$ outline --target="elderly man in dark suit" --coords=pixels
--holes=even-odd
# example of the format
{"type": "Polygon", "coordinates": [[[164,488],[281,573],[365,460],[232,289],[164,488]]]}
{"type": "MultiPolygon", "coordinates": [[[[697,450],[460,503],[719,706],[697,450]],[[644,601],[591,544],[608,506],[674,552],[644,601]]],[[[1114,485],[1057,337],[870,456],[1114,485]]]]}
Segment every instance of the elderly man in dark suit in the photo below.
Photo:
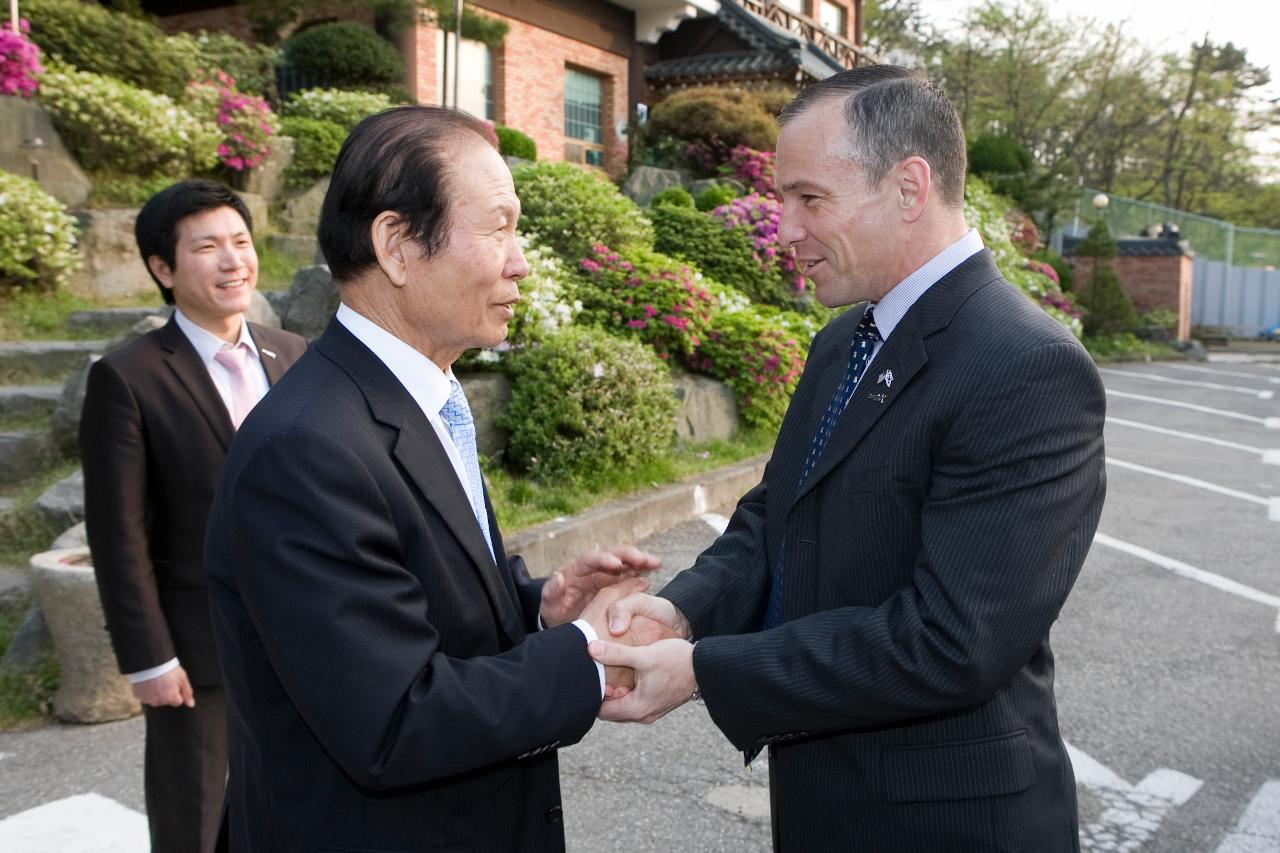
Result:
{"type": "Polygon", "coordinates": [[[748,758],[768,747],[774,849],[792,851],[1072,851],[1078,849],[1074,776],[1057,727],[1049,633],[1087,554],[1104,498],[1104,391],[1090,358],[1075,339],[1005,280],[963,218],[964,140],[956,114],[940,89],[902,69],[883,66],[846,71],[805,90],[783,113],[776,168],[784,209],[780,229],[826,306],[857,304],[817,334],[762,482],[741,499],[725,533],[656,597],[630,596],[610,613],[620,632],[634,612],[662,620],[685,635],[643,648],[593,643],[596,660],[637,670],[635,690],[614,690],[600,713],[606,719],[652,721],[700,692],[713,721],[748,758]]]}
{"type": "Polygon", "coordinates": [[[205,528],[213,495],[238,423],[306,348],[301,337],[245,321],[258,271],[249,212],[232,190],[211,181],[184,181],[159,192],[140,210],[135,229],[141,257],[174,313],[168,324],[98,361],[90,371],[79,436],[85,479],[86,526],[107,625],[122,673],[126,673],[146,715],[145,790],[153,850],[192,853],[213,850],[221,816],[227,766],[225,709],[202,562],[205,528]]]}
{"type": "Polygon", "coordinates": [[[450,365],[467,349],[503,341],[527,266],[515,235],[520,208],[510,173],[483,123],[460,112],[409,105],[366,118],[343,144],[323,206],[318,238],[340,288],[341,304],[328,329],[245,425],[233,447],[210,521],[207,556],[216,633],[227,679],[231,725],[229,808],[231,849],[238,851],[384,850],[560,851],[564,844],[556,749],[579,741],[595,720],[604,692],[604,672],[587,654],[587,642],[604,630],[607,604],[645,585],[634,576],[657,569],[658,560],[632,547],[582,557],[544,583],[530,578],[521,559],[507,556],[481,478],[469,405],[450,365]]]}

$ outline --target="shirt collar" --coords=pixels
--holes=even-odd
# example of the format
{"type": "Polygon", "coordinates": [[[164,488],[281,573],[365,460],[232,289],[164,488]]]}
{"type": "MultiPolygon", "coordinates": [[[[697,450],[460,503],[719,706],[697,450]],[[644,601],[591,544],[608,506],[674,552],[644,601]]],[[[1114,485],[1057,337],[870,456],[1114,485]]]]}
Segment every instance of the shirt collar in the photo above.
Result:
{"type": "MultiPolygon", "coordinates": [[[[213,362],[215,354],[219,351],[233,346],[197,324],[189,318],[179,309],[175,308],[174,315],[176,323],[194,347],[201,360],[206,366],[213,362]]],[[[241,327],[237,344],[245,344],[254,358],[259,358],[258,349],[249,331],[248,324],[241,315],[241,327]]]]}
{"type": "Polygon", "coordinates": [[[347,330],[374,353],[394,375],[428,417],[436,418],[448,399],[451,391],[452,371],[443,371],[430,359],[388,331],[343,303],[339,304],[335,317],[347,330]]]}
{"type": "Polygon", "coordinates": [[[889,291],[874,307],[875,324],[883,340],[887,340],[895,327],[919,298],[934,284],[962,262],[984,248],[981,236],[976,229],[970,229],[965,235],[933,257],[889,291]]]}

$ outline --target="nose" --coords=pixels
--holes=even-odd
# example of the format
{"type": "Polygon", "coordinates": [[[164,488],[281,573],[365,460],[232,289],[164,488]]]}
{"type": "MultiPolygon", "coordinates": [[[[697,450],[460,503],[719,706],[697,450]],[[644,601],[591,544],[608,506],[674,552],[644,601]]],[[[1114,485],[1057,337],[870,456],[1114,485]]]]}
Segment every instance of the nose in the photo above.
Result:
{"type": "Polygon", "coordinates": [[[785,246],[792,246],[804,239],[806,233],[800,223],[800,212],[795,204],[784,201],[781,208],[778,225],[778,239],[785,246]]]}
{"type": "Polygon", "coordinates": [[[226,245],[220,253],[220,268],[225,271],[234,271],[247,265],[250,258],[256,257],[256,253],[251,243],[244,247],[239,247],[233,244],[226,245]]]}
{"type": "Polygon", "coordinates": [[[511,249],[504,272],[506,277],[518,280],[522,279],[529,274],[530,268],[517,240],[511,240],[511,249]]]}

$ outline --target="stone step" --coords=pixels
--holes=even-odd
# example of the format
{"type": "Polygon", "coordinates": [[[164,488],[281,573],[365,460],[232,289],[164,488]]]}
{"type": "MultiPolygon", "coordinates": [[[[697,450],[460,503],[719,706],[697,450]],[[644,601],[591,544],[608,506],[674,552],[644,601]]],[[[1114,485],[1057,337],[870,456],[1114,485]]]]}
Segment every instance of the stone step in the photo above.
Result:
{"type": "Polygon", "coordinates": [[[98,309],[74,312],[67,316],[65,325],[69,331],[108,337],[113,337],[126,331],[143,318],[156,314],[168,315],[171,310],[168,306],[132,307],[98,309]]]}
{"type": "Polygon", "coordinates": [[[0,384],[22,384],[64,379],[70,373],[83,365],[88,354],[105,352],[107,341],[101,340],[82,341],[36,341],[0,342],[0,384]]]}
{"type": "Polygon", "coordinates": [[[9,417],[44,416],[50,415],[56,408],[62,392],[62,386],[54,384],[24,386],[20,385],[0,386],[0,418],[9,417]]]}
{"type": "Polygon", "coordinates": [[[42,470],[53,456],[53,445],[47,430],[19,430],[15,431],[0,432],[0,486],[14,484],[42,470]]]}

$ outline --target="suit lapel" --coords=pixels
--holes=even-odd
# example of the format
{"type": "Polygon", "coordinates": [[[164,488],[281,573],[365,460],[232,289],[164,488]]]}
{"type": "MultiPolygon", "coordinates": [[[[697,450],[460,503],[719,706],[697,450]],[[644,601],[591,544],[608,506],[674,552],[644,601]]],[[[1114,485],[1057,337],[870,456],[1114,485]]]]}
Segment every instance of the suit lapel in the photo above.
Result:
{"type": "Polygon", "coordinates": [[[411,480],[439,514],[469,556],[487,591],[502,629],[513,644],[518,643],[525,633],[513,587],[501,575],[506,570],[495,563],[472,511],[470,502],[434,429],[414,400],[385,365],[336,320],[332,320],[324,335],[317,344],[325,354],[344,369],[363,392],[376,419],[399,431],[392,454],[411,480]]]}
{"type": "Polygon", "coordinates": [[[167,367],[174,373],[214,432],[224,450],[228,450],[234,434],[234,428],[227,409],[207,370],[193,346],[172,317],[159,331],[158,339],[166,353],[164,359],[167,367]]]}
{"type": "Polygon", "coordinates": [[[286,366],[276,350],[266,343],[262,327],[249,323],[249,330],[260,355],[260,362],[266,375],[269,385],[274,386],[286,370],[286,366]]]}

